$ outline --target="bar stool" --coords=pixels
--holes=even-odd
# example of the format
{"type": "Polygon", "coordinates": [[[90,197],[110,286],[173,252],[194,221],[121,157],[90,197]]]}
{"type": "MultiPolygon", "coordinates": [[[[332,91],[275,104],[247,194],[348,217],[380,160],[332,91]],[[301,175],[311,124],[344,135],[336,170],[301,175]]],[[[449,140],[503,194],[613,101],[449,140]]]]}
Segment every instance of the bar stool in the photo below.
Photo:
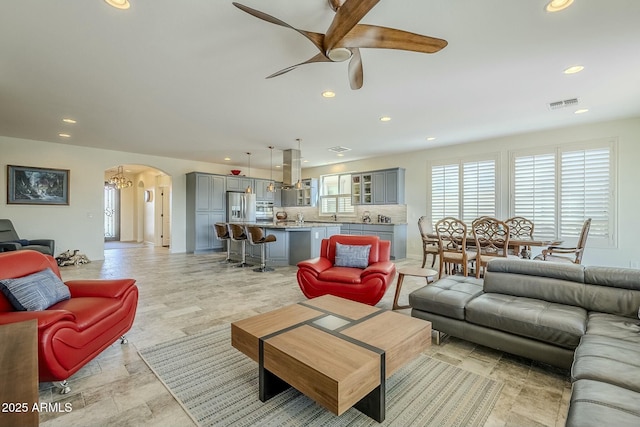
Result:
{"type": "Polygon", "coordinates": [[[238,267],[246,267],[250,265],[246,263],[246,248],[247,234],[245,233],[245,229],[243,225],[230,223],[231,224],[227,224],[230,237],[231,241],[240,242],[241,244],[241,263],[235,266],[238,267]]]}
{"type": "Polygon", "coordinates": [[[274,269],[266,266],[265,253],[265,245],[268,243],[275,242],[277,238],[273,235],[265,235],[263,229],[258,226],[247,226],[246,229],[247,230],[246,235],[248,236],[248,240],[251,245],[260,245],[261,253],[261,263],[259,268],[256,268],[252,271],[260,272],[273,271],[274,269]]]}
{"type": "Polygon", "coordinates": [[[226,224],[224,223],[214,223],[214,229],[216,234],[216,238],[221,241],[225,242],[227,255],[225,260],[221,262],[229,263],[233,262],[230,257],[230,234],[226,224]]]}

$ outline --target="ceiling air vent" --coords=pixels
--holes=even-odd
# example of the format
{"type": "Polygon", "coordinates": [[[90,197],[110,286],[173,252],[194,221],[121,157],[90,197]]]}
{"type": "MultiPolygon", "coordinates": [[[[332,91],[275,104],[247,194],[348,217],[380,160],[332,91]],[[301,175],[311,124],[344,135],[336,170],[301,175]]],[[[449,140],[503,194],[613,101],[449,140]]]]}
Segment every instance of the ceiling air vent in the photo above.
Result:
{"type": "Polygon", "coordinates": [[[339,153],[349,151],[352,149],[345,147],[339,146],[335,146],[335,147],[330,148],[327,150],[332,152],[339,153]]]}
{"type": "Polygon", "coordinates": [[[557,109],[569,107],[576,106],[579,102],[577,98],[571,98],[573,99],[569,99],[560,101],[552,102],[548,104],[550,110],[557,110],[557,109]]]}

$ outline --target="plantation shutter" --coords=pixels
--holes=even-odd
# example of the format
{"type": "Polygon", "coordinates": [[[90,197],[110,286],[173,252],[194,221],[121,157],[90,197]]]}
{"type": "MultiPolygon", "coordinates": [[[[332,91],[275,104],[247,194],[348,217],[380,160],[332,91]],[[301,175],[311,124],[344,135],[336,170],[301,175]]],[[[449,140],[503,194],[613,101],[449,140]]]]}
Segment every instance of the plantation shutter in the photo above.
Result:
{"type": "Polygon", "coordinates": [[[329,175],[321,177],[321,194],[320,198],[321,214],[328,214],[353,213],[355,209],[351,202],[351,174],[341,174],[339,175],[329,175]]]}
{"type": "Polygon", "coordinates": [[[514,160],[514,166],[513,177],[514,181],[513,208],[513,215],[528,218],[534,222],[534,231],[536,236],[542,238],[556,238],[556,193],[555,156],[554,152],[536,155],[516,156],[514,160]]]}
{"type": "Polygon", "coordinates": [[[609,219],[612,213],[611,208],[611,150],[607,148],[602,148],[561,152],[561,202],[560,229],[562,238],[578,238],[585,219],[592,218],[589,240],[609,240],[611,233],[609,219]]]}
{"type": "Polygon", "coordinates": [[[431,211],[432,219],[434,223],[443,218],[448,216],[459,217],[459,164],[450,164],[448,165],[440,165],[432,167],[432,184],[431,211]]]}
{"type": "Polygon", "coordinates": [[[496,213],[496,168],[494,159],[485,161],[469,162],[463,164],[463,220],[466,224],[471,224],[473,220],[481,216],[490,216],[495,217],[496,213]]]}

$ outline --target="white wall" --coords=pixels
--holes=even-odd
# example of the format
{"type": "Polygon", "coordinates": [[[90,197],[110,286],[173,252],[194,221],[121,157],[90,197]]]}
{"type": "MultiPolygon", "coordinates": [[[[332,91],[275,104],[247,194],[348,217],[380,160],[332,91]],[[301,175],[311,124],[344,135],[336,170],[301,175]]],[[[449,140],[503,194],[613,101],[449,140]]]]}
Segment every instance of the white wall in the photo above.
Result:
{"type": "Polygon", "coordinates": [[[628,267],[632,265],[640,267],[640,214],[640,200],[638,188],[640,184],[640,118],[628,119],[517,135],[453,146],[428,149],[421,151],[302,170],[305,178],[345,171],[358,171],[373,170],[394,167],[402,167],[406,169],[406,195],[408,230],[408,255],[420,256],[422,248],[417,227],[418,218],[427,213],[427,186],[429,170],[427,165],[429,160],[448,159],[487,153],[498,153],[501,160],[499,217],[507,217],[509,213],[509,150],[549,145],[567,144],[595,139],[615,137],[618,139],[618,169],[617,248],[601,249],[587,246],[583,260],[584,264],[628,267]]]}
{"type": "MultiPolygon", "coordinates": [[[[10,218],[21,237],[26,239],[51,238],[56,240],[56,255],[68,249],[78,249],[92,260],[104,259],[103,189],[104,185],[104,171],[119,164],[135,164],[146,165],[160,170],[171,176],[172,186],[171,209],[172,253],[186,252],[185,216],[186,212],[186,173],[196,171],[211,173],[226,174],[237,165],[215,164],[183,160],[147,155],[106,150],[0,136],[0,218],[10,218]],[[29,166],[70,170],[69,206],[7,205],[6,200],[6,165],[29,166]]],[[[252,168],[252,176],[269,179],[270,171],[252,168]]],[[[274,179],[281,179],[281,172],[274,172],[274,179]]]]}

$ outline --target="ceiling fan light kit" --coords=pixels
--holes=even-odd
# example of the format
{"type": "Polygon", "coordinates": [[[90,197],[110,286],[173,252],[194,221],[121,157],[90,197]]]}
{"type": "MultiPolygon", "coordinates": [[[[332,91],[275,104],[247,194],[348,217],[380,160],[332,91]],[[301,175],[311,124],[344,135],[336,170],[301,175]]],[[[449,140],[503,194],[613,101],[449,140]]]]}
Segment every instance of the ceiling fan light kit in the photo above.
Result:
{"type": "Polygon", "coordinates": [[[569,7],[573,2],[573,0],[550,0],[548,4],[546,5],[545,10],[548,12],[557,12],[565,9],[569,7]]]}
{"type": "Polygon", "coordinates": [[[130,4],[128,0],[105,0],[105,2],[111,6],[116,8],[125,10],[130,8],[130,4]]]}
{"type": "Polygon", "coordinates": [[[294,27],[275,17],[236,2],[232,4],[246,13],[270,23],[292,29],[307,38],[320,52],[304,62],[285,68],[270,75],[266,78],[272,78],[289,72],[301,65],[323,62],[342,62],[350,59],[348,69],[349,80],[351,89],[356,90],[361,88],[363,84],[363,69],[360,48],[378,48],[402,50],[424,53],[435,53],[447,46],[447,40],[412,33],[402,30],[358,23],[380,0],[328,0],[329,7],[336,12],[331,24],[325,34],[302,30],[294,27]]]}
{"type": "Polygon", "coordinates": [[[345,48],[337,48],[330,50],[327,54],[327,55],[331,61],[336,62],[341,62],[346,61],[346,60],[351,58],[352,54],[352,53],[349,49],[345,48]]]}

